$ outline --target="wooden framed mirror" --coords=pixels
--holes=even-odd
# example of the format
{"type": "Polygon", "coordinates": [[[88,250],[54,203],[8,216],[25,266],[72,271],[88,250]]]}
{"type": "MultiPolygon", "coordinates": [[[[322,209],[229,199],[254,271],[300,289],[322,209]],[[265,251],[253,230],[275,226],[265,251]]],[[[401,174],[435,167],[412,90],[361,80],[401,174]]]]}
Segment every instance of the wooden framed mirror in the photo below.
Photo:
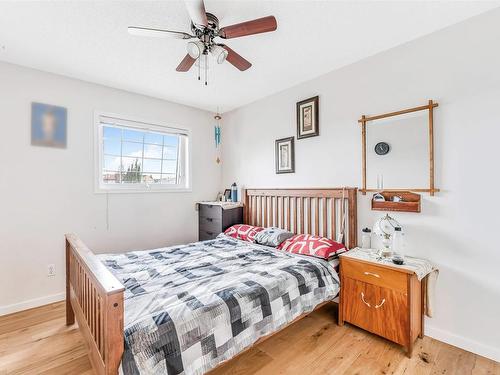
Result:
{"type": "Polygon", "coordinates": [[[434,182],[435,174],[434,165],[433,110],[439,105],[430,99],[426,105],[368,117],[364,115],[357,121],[361,124],[362,136],[362,185],[361,194],[386,190],[399,191],[428,192],[431,196],[440,191],[435,186],[434,182]]]}

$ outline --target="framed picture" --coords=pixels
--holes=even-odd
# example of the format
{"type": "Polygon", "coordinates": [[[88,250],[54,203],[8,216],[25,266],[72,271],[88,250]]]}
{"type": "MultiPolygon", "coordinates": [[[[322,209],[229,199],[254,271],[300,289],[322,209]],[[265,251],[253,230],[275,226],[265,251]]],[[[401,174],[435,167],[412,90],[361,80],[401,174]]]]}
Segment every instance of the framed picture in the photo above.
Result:
{"type": "Polygon", "coordinates": [[[284,173],[295,173],[294,156],[294,137],[289,137],[287,138],[279,139],[275,141],[275,152],[276,172],[277,174],[284,173]]]}
{"type": "Polygon", "coordinates": [[[33,102],[31,106],[31,145],[61,148],[66,148],[67,128],[67,108],[40,103],[33,102]]]}
{"type": "Polygon", "coordinates": [[[311,98],[301,101],[296,104],[297,118],[297,138],[299,139],[311,137],[319,135],[319,95],[311,98]]]}
{"type": "Polygon", "coordinates": [[[231,199],[231,189],[225,189],[224,194],[225,200],[228,201],[231,199]]]}

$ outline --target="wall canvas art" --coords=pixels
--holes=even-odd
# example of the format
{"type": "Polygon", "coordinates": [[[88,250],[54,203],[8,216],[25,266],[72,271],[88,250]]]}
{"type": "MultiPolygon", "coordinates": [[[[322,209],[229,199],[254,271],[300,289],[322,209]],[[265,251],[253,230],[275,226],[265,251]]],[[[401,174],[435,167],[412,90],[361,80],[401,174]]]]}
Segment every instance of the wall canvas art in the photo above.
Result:
{"type": "Polygon", "coordinates": [[[31,125],[31,145],[61,148],[66,148],[67,130],[67,109],[62,107],[32,102],[31,125]]]}
{"type": "Polygon", "coordinates": [[[319,98],[320,97],[317,96],[298,102],[296,106],[297,114],[297,137],[298,139],[316,136],[320,135],[319,134],[319,98]]]}
{"type": "Polygon", "coordinates": [[[275,161],[276,159],[276,174],[285,173],[295,173],[294,158],[294,137],[285,138],[276,140],[275,161]]]}

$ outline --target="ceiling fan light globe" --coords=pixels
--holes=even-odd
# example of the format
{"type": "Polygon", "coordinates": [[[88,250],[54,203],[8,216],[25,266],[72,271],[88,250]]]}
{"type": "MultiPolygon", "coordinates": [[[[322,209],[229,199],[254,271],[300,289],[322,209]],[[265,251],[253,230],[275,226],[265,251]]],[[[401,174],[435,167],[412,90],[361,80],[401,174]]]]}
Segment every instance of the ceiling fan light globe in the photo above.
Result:
{"type": "Polygon", "coordinates": [[[228,51],[220,46],[219,46],[215,45],[217,46],[213,46],[210,52],[215,58],[218,64],[220,64],[224,63],[227,57],[228,53],[228,51]]]}
{"type": "Polygon", "coordinates": [[[195,41],[197,42],[192,41],[187,43],[187,53],[194,59],[195,59],[199,58],[203,51],[204,46],[202,45],[204,44],[199,41],[195,41]]]}

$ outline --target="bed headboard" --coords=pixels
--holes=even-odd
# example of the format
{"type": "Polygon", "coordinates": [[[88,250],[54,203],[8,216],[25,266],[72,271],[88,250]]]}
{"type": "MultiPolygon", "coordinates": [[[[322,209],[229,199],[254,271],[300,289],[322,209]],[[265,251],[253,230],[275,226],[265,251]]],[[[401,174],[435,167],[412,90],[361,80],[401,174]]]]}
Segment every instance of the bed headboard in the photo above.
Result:
{"type": "Polygon", "coordinates": [[[357,246],[357,188],[345,188],[289,189],[257,189],[249,188],[242,191],[244,210],[244,222],[250,225],[265,226],[273,226],[285,229],[298,234],[312,234],[331,238],[335,240],[342,229],[342,206],[343,204],[345,217],[344,242],[348,249],[357,246]]]}

